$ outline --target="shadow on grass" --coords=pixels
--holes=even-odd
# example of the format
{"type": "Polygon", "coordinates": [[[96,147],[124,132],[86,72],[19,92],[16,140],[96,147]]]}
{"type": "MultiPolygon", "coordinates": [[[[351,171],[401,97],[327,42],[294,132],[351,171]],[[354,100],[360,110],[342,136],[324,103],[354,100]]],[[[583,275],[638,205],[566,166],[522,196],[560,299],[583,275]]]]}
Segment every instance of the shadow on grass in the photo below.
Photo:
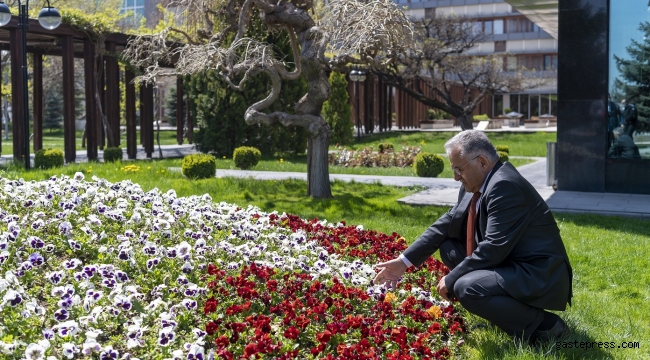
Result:
{"type": "Polygon", "coordinates": [[[467,345],[473,349],[469,352],[475,352],[478,358],[494,360],[509,359],[543,359],[547,358],[560,359],[612,359],[612,354],[607,352],[605,347],[612,348],[619,344],[607,341],[607,346],[602,339],[596,340],[582,330],[577,330],[572,324],[568,324],[571,332],[554,341],[532,344],[523,344],[519,341],[514,340],[505,334],[495,326],[491,325],[484,329],[471,332],[467,345]]]}
{"type": "Polygon", "coordinates": [[[611,231],[617,231],[631,233],[650,237],[650,220],[644,219],[615,216],[608,216],[589,214],[554,213],[554,217],[558,221],[570,223],[580,227],[591,227],[611,231]]]}

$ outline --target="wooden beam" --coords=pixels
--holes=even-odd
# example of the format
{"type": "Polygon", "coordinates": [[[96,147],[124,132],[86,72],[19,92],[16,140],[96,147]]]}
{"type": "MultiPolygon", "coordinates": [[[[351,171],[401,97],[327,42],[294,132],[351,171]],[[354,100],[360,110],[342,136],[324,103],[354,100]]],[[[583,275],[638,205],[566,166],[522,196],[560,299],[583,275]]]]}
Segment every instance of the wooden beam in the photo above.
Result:
{"type": "Polygon", "coordinates": [[[42,148],[43,118],[44,103],[43,94],[43,55],[39,52],[35,52],[33,55],[33,119],[33,147],[34,153],[42,148]]]}
{"type": "Polygon", "coordinates": [[[64,120],[64,153],[66,163],[74,163],[76,158],[76,134],[75,129],[74,82],[74,65],[73,42],[72,36],[62,36],[62,48],[63,52],[62,63],[63,90],[64,120]]]}
{"type": "Polygon", "coordinates": [[[188,143],[191,144],[193,143],[193,132],[194,126],[192,117],[191,112],[191,104],[189,95],[186,99],[186,111],[187,131],[187,135],[188,143]]]}
{"type": "Polygon", "coordinates": [[[87,141],[87,155],[89,161],[98,161],[98,141],[97,137],[98,121],[98,110],[96,102],[96,93],[97,89],[95,69],[96,62],[95,53],[95,46],[90,39],[84,39],[84,66],[85,86],[86,120],[85,133],[87,141]]]}
{"type": "Polygon", "coordinates": [[[95,104],[99,107],[98,115],[97,128],[97,137],[99,149],[102,150],[106,147],[106,131],[104,125],[104,119],[106,112],[105,89],[105,77],[104,62],[103,55],[97,58],[96,66],[99,72],[98,73],[97,82],[98,80],[98,90],[99,104],[95,104]]]}
{"type": "Polygon", "coordinates": [[[11,66],[12,102],[12,125],[13,149],[14,159],[19,162],[24,162],[24,131],[29,131],[23,127],[24,116],[23,102],[28,100],[23,98],[23,85],[21,65],[22,61],[21,52],[22,47],[20,33],[18,29],[14,28],[10,30],[10,40],[11,48],[10,52],[11,66]]]}
{"type": "Polygon", "coordinates": [[[125,71],[125,87],[126,97],[125,101],[126,121],[126,131],[127,155],[129,159],[136,159],[137,151],[137,146],[136,137],[137,132],[136,123],[136,102],[135,85],[133,81],[135,77],[135,73],[127,68],[125,71]]]}

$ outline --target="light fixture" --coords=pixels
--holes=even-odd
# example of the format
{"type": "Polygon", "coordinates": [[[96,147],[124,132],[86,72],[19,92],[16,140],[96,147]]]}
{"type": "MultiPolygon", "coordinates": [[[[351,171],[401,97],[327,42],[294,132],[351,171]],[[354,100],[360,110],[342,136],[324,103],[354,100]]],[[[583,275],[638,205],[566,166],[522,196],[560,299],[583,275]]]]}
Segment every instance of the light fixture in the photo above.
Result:
{"type": "Polygon", "coordinates": [[[12,15],[9,8],[4,2],[0,2],[0,26],[3,26],[7,24],[11,19],[12,15]]]}
{"type": "Polygon", "coordinates": [[[50,7],[48,1],[48,6],[41,9],[38,16],[38,20],[40,25],[45,29],[52,30],[56,28],[60,25],[61,21],[61,15],[59,11],[55,8],[50,7]]]}

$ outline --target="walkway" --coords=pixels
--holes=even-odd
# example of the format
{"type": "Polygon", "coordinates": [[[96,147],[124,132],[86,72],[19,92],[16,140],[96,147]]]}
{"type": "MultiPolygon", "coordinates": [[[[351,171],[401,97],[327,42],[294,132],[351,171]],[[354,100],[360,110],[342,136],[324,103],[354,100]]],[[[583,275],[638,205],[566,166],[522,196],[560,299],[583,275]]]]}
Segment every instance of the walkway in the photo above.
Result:
{"type": "MultiPolygon", "coordinates": [[[[554,191],[551,187],[546,185],[546,158],[537,158],[535,162],[517,168],[520,172],[536,189],[549,206],[553,212],[588,213],[603,215],[615,215],[650,219],[650,195],[602,193],[591,193],[567,191],[554,191]]],[[[397,200],[406,204],[452,206],[456,203],[459,189],[459,183],[450,178],[430,178],[391,176],[374,176],[362,175],[330,174],[330,180],[352,181],[364,183],[379,183],[392,186],[422,186],[428,189],[397,200]]],[[[216,177],[240,177],[264,180],[278,180],[292,178],[306,180],[306,173],[296,172],[278,172],[264,171],[224,170],[218,169],[216,177]]]]}

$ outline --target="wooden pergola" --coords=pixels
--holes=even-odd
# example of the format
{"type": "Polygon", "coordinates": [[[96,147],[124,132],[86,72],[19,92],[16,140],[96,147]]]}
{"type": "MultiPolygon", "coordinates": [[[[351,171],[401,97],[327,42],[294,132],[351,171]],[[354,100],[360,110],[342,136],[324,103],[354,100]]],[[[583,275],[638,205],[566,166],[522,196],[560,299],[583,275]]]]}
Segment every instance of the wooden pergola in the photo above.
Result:
{"type": "MultiPolygon", "coordinates": [[[[107,34],[104,43],[100,45],[104,54],[101,64],[97,55],[97,46],[88,33],[64,24],[53,30],[48,30],[40,26],[37,20],[29,18],[29,29],[27,33],[27,53],[33,54],[33,142],[34,152],[42,149],[42,138],[44,105],[43,94],[43,56],[62,56],[64,156],[66,163],[75,163],[76,153],[74,90],[74,58],[83,58],[84,64],[87,148],[88,161],[98,160],[98,148],[102,149],[109,144],[120,144],[120,68],[116,57],[125,47],[131,36],[120,33],[107,34]],[[111,132],[106,132],[101,120],[100,109],[103,109],[111,132]],[[95,71],[99,70],[100,76],[96,78],[95,71]]],[[[6,26],[0,28],[0,50],[10,50],[11,68],[13,147],[14,158],[21,160],[25,155],[24,132],[30,129],[24,129],[23,100],[23,83],[21,68],[21,56],[22,52],[18,22],[18,16],[14,16],[6,26]]],[[[154,148],[154,85],[140,85],[140,118],[141,142],[147,157],[151,158],[154,148]]],[[[136,74],[126,67],[123,79],[126,91],[125,103],[126,121],[126,144],[128,159],[135,159],[137,150],[136,137],[136,87],[132,81],[136,74]]],[[[183,105],[182,78],[177,78],[177,143],[183,144],[183,125],[185,119],[188,126],[188,142],[192,141],[192,124],[188,105],[187,118],[183,119],[183,105]]],[[[3,147],[0,141],[0,152],[3,147]]]]}

